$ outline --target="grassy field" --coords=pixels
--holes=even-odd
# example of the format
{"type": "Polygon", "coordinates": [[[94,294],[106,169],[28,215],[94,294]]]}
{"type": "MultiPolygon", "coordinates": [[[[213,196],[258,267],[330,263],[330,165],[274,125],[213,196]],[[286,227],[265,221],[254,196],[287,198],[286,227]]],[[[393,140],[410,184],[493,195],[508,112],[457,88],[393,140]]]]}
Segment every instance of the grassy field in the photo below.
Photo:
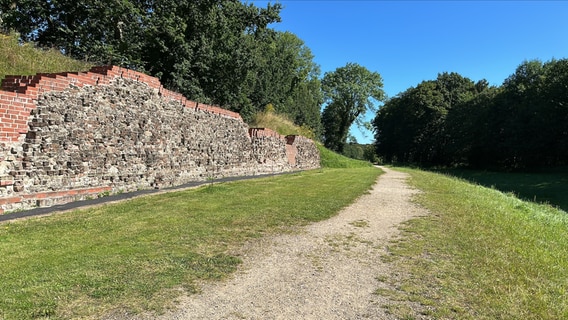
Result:
{"type": "Polygon", "coordinates": [[[66,57],[56,50],[41,50],[34,47],[33,44],[20,44],[17,39],[16,35],[6,35],[0,34],[0,81],[7,75],[32,75],[41,72],[47,73],[79,71],[87,71],[92,65],[66,57]]]}
{"type": "MultiPolygon", "coordinates": [[[[512,194],[472,184],[467,181],[440,174],[415,170],[403,169],[411,174],[410,183],[425,192],[416,198],[417,202],[429,209],[431,213],[429,217],[415,219],[404,225],[404,237],[390,246],[391,255],[384,257],[406,272],[401,277],[388,279],[397,290],[377,292],[404,301],[410,301],[422,305],[428,317],[442,319],[568,319],[568,240],[568,216],[565,212],[546,205],[521,200],[512,194]]],[[[406,303],[385,306],[402,318],[413,319],[406,303]]]]}
{"type": "Polygon", "coordinates": [[[231,254],[232,250],[242,245],[245,241],[276,232],[284,232],[291,227],[329,218],[364,192],[375,182],[380,170],[368,166],[354,169],[324,169],[250,181],[208,185],[203,188],[145,197],[121,203],[0,225],[0,319],[22,319],[41,318],[60,319],[98,316],[113,309],[139,310],[160,310],[183,292],[193,292],[197,290],[195,283],[200,280],[221,279],[233,271],[240,262],[239,257],[231,254]]]}
{"type": "Polygon", "coordinates": [[[520,198],[526,200],[538,203],[547,203],[551,205],[556,206],[567,212],[568,212],[568,168],[542,170],[528,173],[506,172],[498,172],[467,170],[455,170],[445,171],[443,172],[488,187],[497,189],[504,192],[512,192],[520,198]]]}

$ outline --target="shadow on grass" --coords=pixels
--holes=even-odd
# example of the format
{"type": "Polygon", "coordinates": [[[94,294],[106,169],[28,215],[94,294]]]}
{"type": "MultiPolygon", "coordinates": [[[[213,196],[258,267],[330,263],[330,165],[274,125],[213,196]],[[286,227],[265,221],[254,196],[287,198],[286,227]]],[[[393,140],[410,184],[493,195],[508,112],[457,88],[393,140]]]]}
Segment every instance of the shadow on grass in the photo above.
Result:
{"type": "Polygon", "coordinates": [[[503,192],[511,192],[521,199],[531,201],[538,203],[546,203],[568,212],[568,168],[558,168],[556,169],[545,169],[534,172],[521,173],[519,172],[501,172],[485,171],[465,169],[452,169],[436,170],[436,172],[443,173],[461,178],[487,187],[494,188],[503,192]]]}

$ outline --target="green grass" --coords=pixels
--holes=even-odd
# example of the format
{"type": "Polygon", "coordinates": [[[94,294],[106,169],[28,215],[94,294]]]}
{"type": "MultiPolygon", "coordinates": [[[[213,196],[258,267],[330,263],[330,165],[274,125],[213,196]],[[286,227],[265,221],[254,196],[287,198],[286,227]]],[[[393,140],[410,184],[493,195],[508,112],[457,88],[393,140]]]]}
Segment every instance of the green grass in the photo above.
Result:
{"type": "Polygon", "coordinates": [[[270,128],[275,131],[284,136],[289,135],[301,135],[311,139],[315,139],[315,136],[313,132],[310,128],[303,126],[297,126],[283,114],[277,114],[273,112],[268,111],[266,112],[260,112],[255,115],[249,126],[254,127],[270,128]]]}
{"type": "Polygon", "coordinates": [[[45,73],[67,72],[76,71],[87,71],[91,66],[90,64],[72,59],[65,56],[56,50],[42,50],[35,48],[33,44],[19,44],[16,34],[4,35],[0,33],[0,81],[7,75],[33,75],[40,72],[45,73]]]}
{"type": "Polygon", "coordinates": [[[527,173],[510,172],[498,172],[467,170],[450,170],[444,172],[467,180],[478,184],[497,189],[504,192],[513,192],[520,198],[538,203],[547,203],[558,207],[567,212],[568,212],[568,168],[560,169],[553,169],[527,173]]]}
{"type": "Polygon", "coordinates": [[[320,152],[320,156],[321,160],[320,162],[322,167],[329,168],[358,168],[371,167],[372,165],[370,162],[366,161],[352,159],[339,154],[329,150],[319,143],[316,144],[320,152]]]}
{"type": "Polygon", "coordinates": [[[138,312],[144,310],[161,310],[179,296],[181,291],[193,292],[197,291],[196,281],[222,279],[235,270],[241,259],[231,253],[246,241],[269,234],[287,231],[291,227],[329,218],[371,187],[381,170],[367,167],[354,169],[324,169],[250,181],[209,185],[203,188],[145,197],[121,203],[0,225],[0,319],[17,319],[48,318],[52,319],[95,318],[117,309],[138,312]]]}
{"type": "MultiPolygon", "coordinates": [[[[435,173],[406,169],[412,176],[410,183],[425,192],[415,198],[417,202],[432,211],[428,217],[414,219],[404,225],[403,238],[390,246],[391,255],[384,258],[394,263],[396,267],[406,271],[403,276],[387,280],[399,290],[389,292],[393,296],[422,305],[429,318],[458,319],[568,319],[568,313],[568,226],[568,214],[547,205],[523,201],[511,194],[507,194],[462,180],[435,173]]],[[[390,310],[405,309],[393,304],[386,307],[390,310]]],[[[380,289],[379,294],[389,294],[380,289]]],[[[399,316],[409,316],[404,311],[399,316]]]]}

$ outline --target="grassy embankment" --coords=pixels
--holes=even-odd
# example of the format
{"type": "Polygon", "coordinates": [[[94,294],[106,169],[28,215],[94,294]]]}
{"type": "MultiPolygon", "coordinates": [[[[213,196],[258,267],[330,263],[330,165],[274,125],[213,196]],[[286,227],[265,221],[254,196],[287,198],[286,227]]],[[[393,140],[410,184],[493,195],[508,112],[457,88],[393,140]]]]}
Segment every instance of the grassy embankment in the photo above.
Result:
{"type": "Polygon", "coordinates": [[[260,112],[255,115],[251,123],[249,123],[249,127],[271,128],[273,130],[283,135],[301,135],[313,139],[315,138],[314,134],[310,128],[304,126],[300,127],[297,126],[291,121],[284,116],[269,111],[267,112],[260,112]]]}
{"type": "MultiPolygon", "coordinates": [[[[426,312],[431,318],[477,319],[568,319],[568,240],[568,214],[551,206],[521,200],[511,193],[506,193],[445,175],[421,171],[404,169],[412,175],[409,183],[425,192],[415,199],[432,212],[428,217],[415,219],[404,225],[404,238],[390,246],[391,254],[385,258],[408,273],[400,279],[382,279],[391,282],[399,290],[379,290],[378,294],[385,294],[401,300],[421,303],[430,310],[426,312]]],[[[385,307],[402,318],[412,318],[412,313],[406,305],[394,303],[385,307]]],[[[536,175],[533,181],[529,175],[522,175],[525,185],[538,185],[542,176],[536,175]]],[[[553,193],[566,195],[568,188],[565,183],[563,189],[554,189],[553,193]]],[[[510,182],[517,181],[521,176],[512,175],[510,182]]],[[[547,183],[554,183],[561,176],[556,175],[556,179],[550,179],[547,183]]],[[[503,176],[492,176],[497,183],[503,176]]],[[[521,186],[521,192],[528,192],[526,187],[521,186]]]]}
{"type": "Polygon", "coordinates": [[[74,60],[66,57],[56,50],[41,50],[36,48],[31,44],[26,44],[20,45],[15,35],[6,35],[0,34],[0,81],[7,75],[32,75],[38,73],[49,73],[79,71],[87,71],[91,66],[90,64],[74,60]]]}
{"type": "Polygon", "coordinates": [[[520,198],[526,200],[538,203],[544,203],[556,206],[568,213],[568,168],[555,168],[553,169],[543,169],[532,172],[500,172],[465,170],[447,170],[445,173],[488,187],[497,189],[504,192],[512,192],[520,198]]]}

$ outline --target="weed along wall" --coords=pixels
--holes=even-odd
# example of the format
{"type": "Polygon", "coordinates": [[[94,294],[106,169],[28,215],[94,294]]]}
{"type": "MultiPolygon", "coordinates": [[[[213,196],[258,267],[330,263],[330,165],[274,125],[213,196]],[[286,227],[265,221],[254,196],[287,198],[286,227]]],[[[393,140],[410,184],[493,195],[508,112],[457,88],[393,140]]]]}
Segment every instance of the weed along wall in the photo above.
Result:
{"type": "Polygon", "coordinates": [[[0,93],[0,212],[57,204],[108,194],[178,185],[189,182],[229,176],[253,175],[319,168],[319,154],[313,141],[299,136],[282,136],[268,129],[256,128],[250,129],[237,113],[187,100],[180,94],[164,89],[157,79],[134,71],[113,66],[109,67],[96,67],[85,73],[40,74],[29,77],[7,77],[2,82],[0,93]]]}

